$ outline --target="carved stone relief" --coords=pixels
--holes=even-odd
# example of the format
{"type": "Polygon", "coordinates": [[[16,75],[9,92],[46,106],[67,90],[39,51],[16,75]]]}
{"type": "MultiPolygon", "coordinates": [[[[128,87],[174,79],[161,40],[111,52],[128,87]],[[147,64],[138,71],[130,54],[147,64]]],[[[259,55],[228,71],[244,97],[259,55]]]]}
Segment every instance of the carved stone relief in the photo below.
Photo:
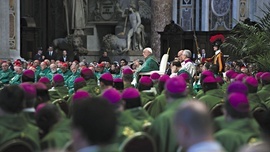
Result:
{"type": "Polygon", "coordinates": [[[209,23],[210,28],[208,29],[213,30],[230,30],[232,27],[232,0],[211,0],[211,5],[209,13],[210,25],[209,23]]]}

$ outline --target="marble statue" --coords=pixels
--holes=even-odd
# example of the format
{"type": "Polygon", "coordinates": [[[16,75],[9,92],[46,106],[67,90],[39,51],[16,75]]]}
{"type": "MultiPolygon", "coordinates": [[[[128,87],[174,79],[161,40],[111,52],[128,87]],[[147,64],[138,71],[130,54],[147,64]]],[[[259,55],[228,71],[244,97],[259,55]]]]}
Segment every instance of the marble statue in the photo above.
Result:
{"type": "Polygon", "coordinates": [[[135,6],[131,5],[131,7],[129,9],[129,20],[131,28],[130,29],[127,35],[127,50],[130,50],[131,48],[131,44],[133,45],[132,50],[142,50],[144,47],[144,27],[141,23],[141,17],[138,11],[135,10],[135,6]]]}
{"type": "Polygon", "coordinates": [[[126,39],[122,39],[116,36],[117,35],[110,34],[108,34],[103,37],[103,42],[104,50],[106,50],[108,52],[112,52],[113,54],[117,54],[119,55],[124,53],[127,46],[126,39]]]}
{"type": "Polygon", "coordinates": [[[120,2],[116,3],[115,4],[115,9],[116,15],[118,18],[118,24],[116,27],[116,35],[110,34],[105,35],[103,38],[103,45],[108,52],[112,52],[118,54],[122,54],[128,51],[142,51],[143,49],[146,45],[146,41],[145,39],[146,35],[145,31],[145,27],[142,22],[142,18],[145,22],[148,19],[150,23],[151,17],[151,9],[149,5],[143,0],[133,0],[126,6],[128,7],[123,7],[123,4],[127,4],[125,3],[121,4],[120,2]],[[136,4],[138,4],[138,10],[137,8],[136,10],[137,6],[136,4]]]}
{"type": "Polygon", "coordinates": [[[79,55],[85,55],[89,52],[88,51],[87,49],[83,47],[83,42],[80,36],[75,35],[71,34],[64,38],[58,38],[53,40],[53,46],[55,50],[58,54],[62,54],[61,51],[63,50],[67,50],[68,52],[68,54],[74,54],[72,53],[74,50],[78,51],[79,55]]]}
{"type": "Polygon", "coordinates": [[[85,8],[87,5],[87,0],[72,0],[72,29],[74,29],[74,35],[84,35],[84,33],[83,29],[85,28],[86,22],[86,12],[85,14],[86,10],[85,8]]]}

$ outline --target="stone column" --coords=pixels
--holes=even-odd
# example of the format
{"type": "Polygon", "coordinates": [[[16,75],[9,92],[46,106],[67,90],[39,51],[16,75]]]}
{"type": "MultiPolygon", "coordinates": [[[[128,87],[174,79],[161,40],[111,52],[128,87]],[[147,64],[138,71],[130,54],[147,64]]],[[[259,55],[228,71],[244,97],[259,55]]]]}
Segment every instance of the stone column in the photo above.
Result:
{"type": "Polygon", "coordinates": [[[201,31],[209,31],[209,14],[210,0],[202,0],[202,18],[201,22],[202,24],[201,31]]]}
{"type": "Polygon", "coordinates": [[[9,54],[9,24],[10,26],[9,18],[9,0],[0,0],[0,35],[1,39],[0,44],[0,58],[3,59],[8,59],[10,55],[9,54]]]}
{"type": "Polygon", "coordinates": [[[152,12],[151,33],[151,46],[154,52],[155,52],[155,56],[159,59],[161,55],[160,52],[160,35],[156,32],[161,31],[163,31],[166,25],[169,24],[172,19],[172,0],[152,0],[151,4],[152,12]]]}

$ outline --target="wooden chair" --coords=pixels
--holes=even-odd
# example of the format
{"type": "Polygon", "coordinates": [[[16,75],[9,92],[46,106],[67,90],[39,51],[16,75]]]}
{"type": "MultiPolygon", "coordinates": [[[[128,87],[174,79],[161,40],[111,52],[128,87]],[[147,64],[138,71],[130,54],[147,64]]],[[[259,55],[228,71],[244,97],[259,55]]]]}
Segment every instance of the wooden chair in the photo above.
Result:
{"type": "Polygon", "coordinates": [[[66,102],[68,100],[70,96],[69,95],[65,95],[64,97],[63,95],[63,98],[66,102]]]}
{"type": "Polygon", "coordinates": [[[0,146],[0,152],[34,152],[35,150],[35,149],[32,145],[31,143],[26,140],[18,138],[19,139],[13,139],[9,141],[8,141],[0,146]]]}
{"type": "Polygon", "coordinates": [[[146,103],[143,107],[147,112],[148,110],[149,109],[153,102],[154,101],[150,101],[146,103]]]}
{"type": "Polygon", "coordinates": [[[119,151],[124,152],[157,152],[156,145],[153,139],[149,134],[142,132],[136,132],[135,134],[125,140],[124,141],[120,146],[119,151]]]}
{"type": "Polygon", "coordinates": [[[72,145],[73,143],[73,141],[69,141],[68,144],[67,142],[65,146],[64,146],[62,151],[60,152],[75,152],[75,150],[74,150],[72,145]]]}
{"type": "Polygon", "coordinates": [[[259,125],[263,125],[264,123],[264,119],[263,121],[264,117],[264,116],[267,111],[267,109],[259,106],[260,107],[256,107],[252,112],[252,115],[259,125]]]}
{"type": "Polygon", "coordinates": [[[67,102],[66,100],[65,102],[65,100],[61,98],[62,99],[57,99],[52,102],[52,104],[54,104],[60,107],[63,112],[68,116],[69,114],[69,106],[67,102]]]}
{"type": "Polygon", "coordinates": [[[210,113],[212,117],[213,118],[223,115],[222,109],[224,104],[223,102],[219,102],[221,103],[217,103],[210,111],[210,113]]]}

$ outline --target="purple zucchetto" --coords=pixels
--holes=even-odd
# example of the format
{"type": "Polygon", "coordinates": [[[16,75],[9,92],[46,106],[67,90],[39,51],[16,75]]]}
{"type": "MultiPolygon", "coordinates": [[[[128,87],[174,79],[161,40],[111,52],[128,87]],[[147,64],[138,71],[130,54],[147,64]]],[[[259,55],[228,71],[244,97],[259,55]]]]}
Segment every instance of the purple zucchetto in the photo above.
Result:
{"type": "Polygon", "coordinates": [[[132,99],[140,97],[140,94],[138,90],[134,88],[128,88],[124,90],[123,89],[122,95],[122,99],[132,99]]]}
{"type": "Polygon", "coordinates": [[[228,95],[228,99],[227,99],[229,103],[230,106],[234,109],[239,112],[249,112],[249,104],[247,96],[243,94],[239,93],[232,93],[228,95]]]}
{"type": "Polygon", "coordinates": [[[179,75],[179,76],[183,78],[185,81],[189,81],[190,79],[190,77],[188,73],[186,72],[184,72],[179,75]]]}
{"type": "Polygon", "coordinates": [[[210,71],[210,70],[206,70],[202,72],[201,75],[206,76],[214,76],[213,72],[210,71]]]}
{"type": "Polygon", "coordinates": [[[219,76],[215,78],[217,83],[223,83],[224,81],[222,77],[219,76]]]}
{"type": "Polygon", "coordinates": [[[236,72],[232,74],[230,78],[231,79],[235,79],[237,77],[238,73],[237,74],[236,72]]]}
{"type": "Polygon", "coordinates": [[[140,78],[139,83],[145,86],[152,86],[153,85],[153,81],[149,78],[151,77],[145,76],[144,76],[140,78]]]}
{"type": "Polygon", "coordinates": [[[62,82],[64,82],[64,77],[60,74],[55,74],[53,77],[53,81],[57,83],[62,82]]]}
{"type": "Polygon", "coordinates": [[[241,81],[242,82],[247,75],[243,73],[239,74],[235,77],[236,82],[237,81],[241,81]]]}
{"type": "Polygon", "coordinates": [[[38,105],[35,111],[35,113],[37,113],[46,106],[46,103],[42,103],[38,105]]]}
{"type": "Polygon", "coordinates": [[[155,81],[159,79],[160,78],[160,74],[159,74],[155,72],[151,74],[150,77],[154,82],[155,79],[155,81]]]}
{"type": "Polygon", "coordinates": [[[170,76],[166,74],[164,75],[163,75],[159,78],[159,82],[165,82],[170,79],[170,76]]]}
{"type": "Polygon", "coordinates": [[[35,78],[35,74],[34,71],[30,70],[25,70],[23,73],[23,75],[29,78],[35,78]]]}
{"type": "Polygon", "coordinates": [[[87,91],[81,90],[77,90],[79,91],[75,92],[72,98],[73,102],[77,100],[83,99],[86,98],[91,97],[89,93],[87,91]]]}
{"type": "Polygon", "coordinates": [[[45,77],[41,77],[38,82],[44,83],[47,84],[45,83],[50,83],[50,82],[49,78],[45,77]]]}
{"type": "Polygon", "coordinates": [[[254,77],[250,76],[249,76],[245,78],[244,83],[254,87],[258,87],[258,82],[254,77]]]}
{"type": "Polygon", "coordinates": [[[233,70],[230,70],[226,71],[226,77],[230,79],[231,79],[232,75],[236,72],[233,70]]]}
{"type": "Polygon", "coordinates": [[[87,68],[85,68],[81,70],[81,75],[90,76],[94,75],[93,71],[87,68]]]}
{"type": "Polygon", "coordinates": [[[21,83],[19,86],[24,90],[25,94],[25,99],[27,100],[31,100],[35,98],[36,98],[37,93],[36,90],[35,86],[33,84],[26,82],[25,83],[21,83]]]}
{"type": "Polygon", "coordinates": [[[176,94],[177,93],[182,93],[186,91],[187,85],[185,80],[181,77],[174,77],[170,79],[166,82],[165,86],[166,90],[170,93],[176,94]]]}
{"type": "Polygon", "coordinates": [[[122,83],[124,81],[120,78],[116,78],[112,80],[114,81],[112,82],[117,83],[122,83]]]}
{"type": "Polygon", "coordinates": [[[47,86],[43,83],[39,82],[37,82],[33,84],[37,91],[38,90],[48,90],[47,86]]]}
{"type": "Polygon", "coordinates": [[[227,94],[236,93],[241,93],[245,95],[249,94],[248,93],[248,89],[247,87],[243,82],[239,81],[233,81],[235,82],[231,82],[228,87],[227,90],[227,94]]]}
{"type": "Polygon", "coordinates": [[[119,103],[121,100],[121,96],[120,92],[113,88],[109,88],[111,89],[107,89],[102,93],[102,97],[106,98],[110,103],[115,104],[119,103]]]}
{"type": "Polygon", "coordinates": [[[129,74],[133,74],[132,70],[130,68],[127,68],[123,69],[122,73],[125,75],[129,74]]]}
{"type": "Polygon", "coordinates": [[[203,79],[203,83],[216,83],[217,82],[215,77],[213,76],[208,76],[203,79]]]}
{"type": "Polygon", "coordinates": [[[85,79],[83,77],[79,77],[75,79],[74,82],[75,83],[85,82],[85,79]]]}
{"type": "Polygon", "coordinates": [[[112,74],[109,73],[105,73],[101,75],[100,79],[101,79],[108,81],[113,81],[113,77],[112,74]]]}
{"type": "Polygon", "coordinates": [[[260,77],[262,81],[263,82],[268,84],[269,82],[270,84],[270,72],[266,72],[264,73],[260,76],[260,77]]]}
{"type": "Polygon", "coordinates": [[[262,74],[265,74],[263,72],[259,72],[255,74],[255,78],[258,80],[260,80],[262,74]]]}

